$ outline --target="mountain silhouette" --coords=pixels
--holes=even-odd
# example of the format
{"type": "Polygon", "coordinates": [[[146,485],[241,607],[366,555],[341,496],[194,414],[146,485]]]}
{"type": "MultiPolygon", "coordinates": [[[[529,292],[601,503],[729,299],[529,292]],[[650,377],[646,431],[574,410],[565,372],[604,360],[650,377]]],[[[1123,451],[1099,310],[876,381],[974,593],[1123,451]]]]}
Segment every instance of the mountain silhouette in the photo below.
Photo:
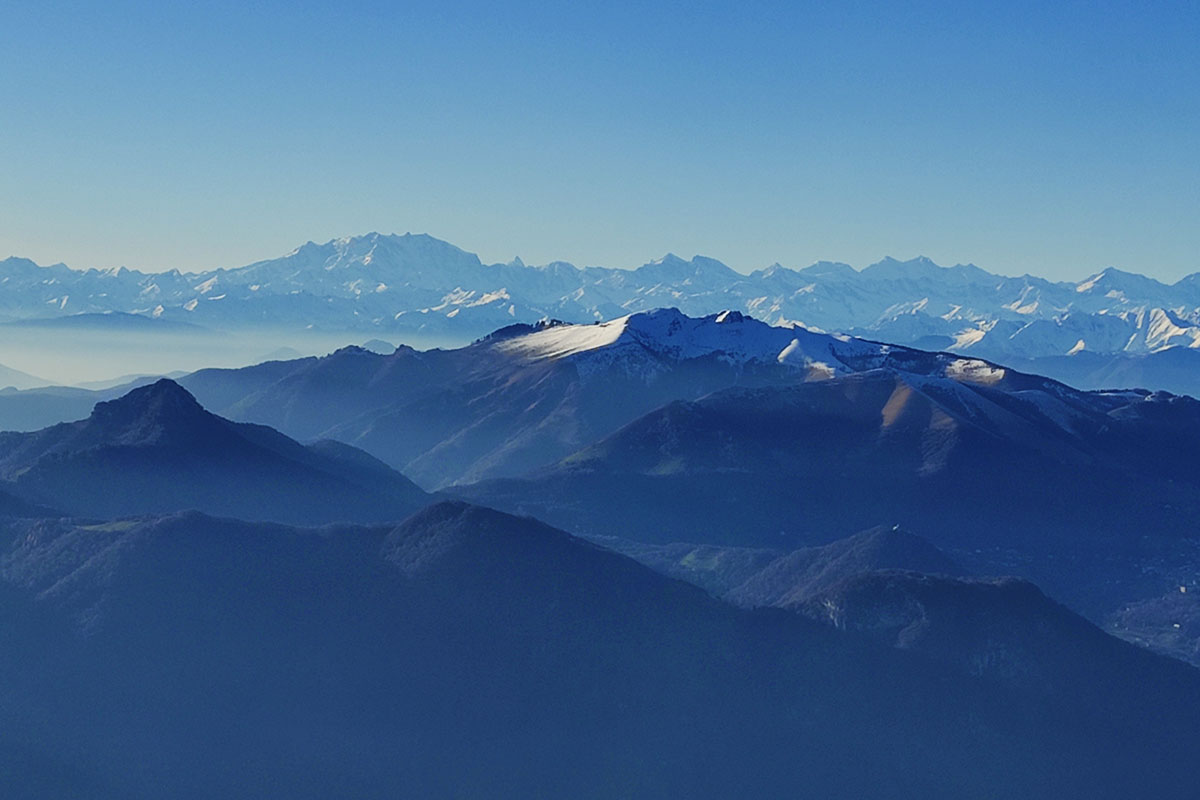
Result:
{"type": "Polygon", "coordinates": [[[98,403],[89,418],[33,432],[0,434],[0,472],[7,490],[29,502],[45,504],[74,515],[111,517],[195,509],[247,519],[316,524],[341,520],[362,521],[402,518],[425,503],[424,493],[394,470],[350,446],[330,442],[304,446],[268,427],[230,422],[206,411],[188,392],[172,380],[163,379],[114,400],[98,403]]]}
{"type": "MultiPolygon", "coordinates": [[[[2,764],[42,766],[8,773],[19,789],[65,762],[75,767],[60,778],[96,797],[328,796],[661,797],[797,796],[893,798],[943,796],[1124,798],[1141,791],[1187,795],[1200,773],[1192,753],[1200,726],[1193,712],[1200,694],[1200,672],[1104,636],[1062,609],[1057,651],[1040,649],[1036,623],[1047,602],[1028,590],[1031,617],[1005,634],[1027,668],[1075,691],[1048,693],[872,636],[774,609],[742,611],[603,549],[537,522],[459,503],[438,503],[397,525],[308,529],[216,519],[195,513],[95,524],[48,520],[0,525],[0,592],[2,764]],[[1120,695],[1098,707],[1085,702],[1107,693],[1120,695]]],[[[957,652],[956,627],[938,645],[957,652]]]]}

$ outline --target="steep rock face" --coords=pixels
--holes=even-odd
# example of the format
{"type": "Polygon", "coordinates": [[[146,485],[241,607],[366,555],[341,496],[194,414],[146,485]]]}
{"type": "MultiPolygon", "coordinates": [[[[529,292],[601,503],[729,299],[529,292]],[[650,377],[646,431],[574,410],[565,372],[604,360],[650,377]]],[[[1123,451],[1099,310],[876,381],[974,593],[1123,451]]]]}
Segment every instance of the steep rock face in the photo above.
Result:
{"type": "Polygon", "coordinates": [[[133,390],[119,399],[98,403],[89,418],[33,432],[0,434],[0,474],[10,492],[30,502],[45,504],[73,514],[105,517],[195,509],[247,518],[314,524],[339,520],[375,520],[404,517],[425,503],[425,494],[404,477],[362,452],[338,443],[320,443],[306,447],[267,427],[233,423],[205,411],[190,393],[169,379],[133,390]]]}
{"type": "MultiPolygon", "coordinates": [[[[399,525],[301,530],[186,514],[97,525],[44,521],[0,525],[0,670],[0,763],[43,765],[9,774],[28,795],[49,796],[33,782],[59,764],[74,764],[59,780],[97,797],[285,794],[290,797],[480,794],[496,797],[558,796],[725,797],[735,794],[891,798],[985,794],[997,798],[1126,797],[1133,791],[1186,793],[1197,777],[1193,758],[1200,679],[1192,669],[1121,644],[1088,668],[1029,649],[1030,668],[1078,691],[1046,694],[1012,681],[972,676],[949,664],[783,611],[742,612],[625,559],[536,522],[446,502],[429,508],[399,525]],[[1116,697],[1098,708],[1083,702],[1107,690],[1116,697]]],[[[1097,650],[1077,625],[1065,624],[1063,648],[1085,657],[1097,650]]]]}

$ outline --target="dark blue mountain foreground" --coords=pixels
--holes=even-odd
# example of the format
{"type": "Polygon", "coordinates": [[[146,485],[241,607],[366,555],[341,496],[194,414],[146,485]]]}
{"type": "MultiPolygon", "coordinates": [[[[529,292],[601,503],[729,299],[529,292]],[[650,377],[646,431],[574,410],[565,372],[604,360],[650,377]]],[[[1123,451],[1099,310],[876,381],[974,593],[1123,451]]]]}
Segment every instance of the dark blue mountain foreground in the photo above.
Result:
{"type": "Polygon", "coordinates": [[[987,361],[763,324],[732,311],[698,319],[667,309],[597,325],[512,325],[459,350],[359,349],[85,393],[15,392],[11,398],[101,399],[86,418],[0,439],[0,771],[24,797],[399,796],[727,797],[731,796],[1109,798],[1190,792],[1200,775],[1191,753],[1200,736],[1200,671],[1105,633],[1191,660],[1197,638],[1186,582],[1196,551],[1190,531],[1200,509],[1200,402],[1146,391],[1085,392],[987,361]],[[443,494],[438,502],[395,469],[400,466],[443,494]]]}
{"type": "MultiPolygon", "coordinates": [[[[723,796],[1121,798],[1148,793],[1187,796],[1200,774],[1192,752],[1199,733],[1200,671],[1109,638],[1035,592],[1021,589],[1021,605],[985,604],[1023,668],[1048,678],[1033,688],[1007,673],[968,670],[931,647],[900,649],[874,633],[861,601],[843,630],[790,611],[741,611],[626,559],[531,520],[455,503],[440,503],[395,526],[305,529],[183,515],[93,524],[47,521],[8,522],[0,535],[0,676],[0,763],[14,796],[169,797],[256,796],[719,797],[723,796]],[[1056,647],[1046,649],[1041,619],[1056,619],[1056,647]]],[[[935,625],[937,648],[979,643],[969,628],[935,625]]],[[[889,594],[877,619],[897,619],[889,594]]]]}
{"type": "Polygon", "coordinates": [[[1200,508],[1200,473],[1188,453],[1200,430],[1200,406],[1190,399],[1131,393],[1082,393],[999,369],[990,382],[955,380],[886,368],[790,386],[732,389],[694,401],[668,404],[553,466],[519,479],[490,481],[452,489],[461,496],[499,508],[530,514],[578,533],[657,542],[687,541],[713,545],[784,549],[823,544],[871,526],[898,524],[921,535],[984,574],[1021,574],[1046,587],[1056,597],[1099,620],[1125,603],[1162,592],[1177,580],[1165,567],[1195,563],[1189,534],[1200,508]]]}

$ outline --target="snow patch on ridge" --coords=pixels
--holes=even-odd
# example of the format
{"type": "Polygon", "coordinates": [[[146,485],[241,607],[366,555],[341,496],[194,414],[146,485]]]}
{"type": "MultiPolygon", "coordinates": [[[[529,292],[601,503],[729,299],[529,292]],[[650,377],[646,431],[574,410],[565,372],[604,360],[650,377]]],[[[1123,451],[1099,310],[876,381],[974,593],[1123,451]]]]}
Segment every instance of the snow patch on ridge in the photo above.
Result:
{"type": "Polygon", "coordinates": [[[778,364],[795,369],[807,380],[823,380],[860,368],[864,361],[886,358],[889,347],[848,337],[817,333],[796,325],[774,326],[732,310],[700,318],[687,317],[676,309],[662,309],[634,314],[609,322],[589,325],[559,325],[506,338],[491,345],[504,353],[533,361],[569,358],[587,375],[609,364],[624,363],[629,371],[651,377],[668,361],[714,358],[735,366],[778,364]]]}
{"type": "Polygon", "coordinates": [[[965,382],[989,385],[997,383],[1005,377],[1006,372],[1003,368],[994,366],[983,361],[971,359],[955,359],[945,365],[945,377],[965,382]]]}
{"type": "Polygon", "coordinates": [[[559,325],[512,339],[502,341],[496,345],[496,349],[532,360],[556,359],[612,345],[617,342],[630,319],[631,315],[607,322],[589,325],[559,325]]]}

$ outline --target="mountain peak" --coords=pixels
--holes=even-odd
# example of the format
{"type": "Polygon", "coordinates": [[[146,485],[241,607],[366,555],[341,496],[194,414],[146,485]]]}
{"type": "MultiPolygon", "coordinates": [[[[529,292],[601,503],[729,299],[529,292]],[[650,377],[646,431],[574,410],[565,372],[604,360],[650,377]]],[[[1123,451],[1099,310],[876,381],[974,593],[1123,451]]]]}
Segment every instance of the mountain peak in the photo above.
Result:
{"type": "Polygon", "coordinates": [[[553,327],[512,335],[498,341],[497,345],[507,352],[534,360],[563,358],[593,351],[648,352],[660,357],[682,360],[714,356],[738,362],[757,361],[775,362],[796,336],[795,328],[773,326],[732,309],[703,317],[689,317],[676,308],[659,308],[636,313],[607,322],[590,324],[558,324],[553,327]]]}
{"type": "Polygon", "coordinates": [[[962,568],[952,559],[926,539],[899,525],[882,525],[862,532],[845,540],[846,552],[856,551],[861,555],[869,554],[876,563],[886,563],[888,567],[915,570],[928,573],[957,576],[963,574],[962,568]]]}
{"type": "Polygon", "coordinates": [[[212,417],[187,390],[169,378],[164,378],[152,383],[135,389],[116,399],[99,403],[95,407],[88,421],[111,433],[132,432],[147,433],[150,429],[175,428],[193,428],[196,422],[212,417]]]}
{"type": "Polygon", "coordinates": [[[925,256],[920,256],[904,261],[899,260],[891,256],[886,256],[882,260],[863,269],[862,274],[867,277],[890,279],[901,279],[942,274],[945,269],[925,256]]]}
{"type": "Polygon", "coordinates": [[[689,260],[670,252],[660,258],[638,267],[634,272],[655,280],[693,280],[697,279],[709,281],[716,280],[733,279],[744,277],[719,260],[698,254],[689,260]]]}
{"type": "Polygon", "coordinates": [[[499,559],[510,560],[532,552],[543,555],[547,546],[561,545],[572,540],[568,535],[535,520],[519,517],[459,500],[452,499],[436,502],[418,511],[396,526],[388,535],[384,544],[384,552],[387,559],[411,578],[457,563],[470,563],[473,568],[499,559]]]}
{"type": "Polygon", "coordinates": [[[1139,274],[1121,270],[1115,267],[1109,266],[1076,285],[1076,292],[1083,293],[1098,291],[1108,292],[1129,289],[1143,294],[1147,292],[1166,290],[1168,287],[1155,279],[1139,274]]]}
{"type": "Polygon", "coordinates": [[[962,568],[929,541],[897,526],[875,527],[826,545],[799,549],[778,559],[730,593],[726,599],[743,606],[769,605],[795,609],[849,577],[882,569],[898,569],[957,576],[963,574],[962,568]]]}

